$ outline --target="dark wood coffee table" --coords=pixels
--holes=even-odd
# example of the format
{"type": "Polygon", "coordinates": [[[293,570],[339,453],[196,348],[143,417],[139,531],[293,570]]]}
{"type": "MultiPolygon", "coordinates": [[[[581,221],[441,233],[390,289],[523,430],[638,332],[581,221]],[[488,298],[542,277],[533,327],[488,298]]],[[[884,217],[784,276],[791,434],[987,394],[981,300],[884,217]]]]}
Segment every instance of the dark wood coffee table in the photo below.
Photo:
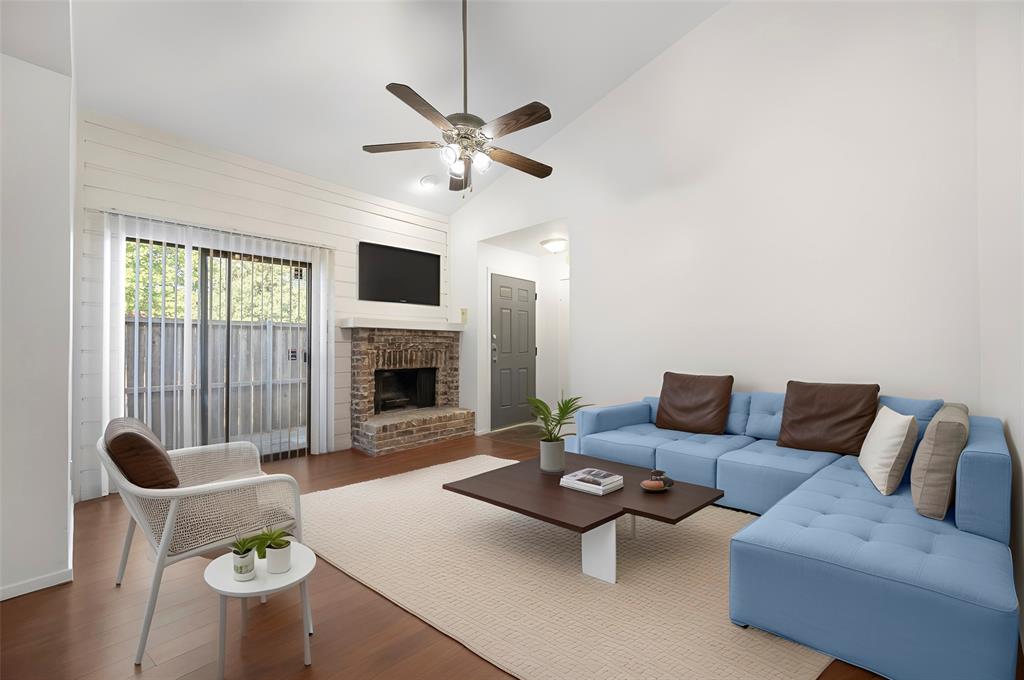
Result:
{"type": "Polygon", "coordinates": [[[537,459],[532,459],[443,485],[444,489],[496,505],[580,533],[582,546],[582,572],[610,583],[616,582],[616,519],[623,515],[641,516],[675,525],[693,513],[713,503],[725,494],[720,490],[677,481],[668,492],[654,494],[643,492],[638,483],[650,476],[650,470],[574,454],[566,454],[566,473],[592,467],[623,475],[625,488],[603,496],[592,495],[559,486],[560,476],[541,473],[537,459]]]}

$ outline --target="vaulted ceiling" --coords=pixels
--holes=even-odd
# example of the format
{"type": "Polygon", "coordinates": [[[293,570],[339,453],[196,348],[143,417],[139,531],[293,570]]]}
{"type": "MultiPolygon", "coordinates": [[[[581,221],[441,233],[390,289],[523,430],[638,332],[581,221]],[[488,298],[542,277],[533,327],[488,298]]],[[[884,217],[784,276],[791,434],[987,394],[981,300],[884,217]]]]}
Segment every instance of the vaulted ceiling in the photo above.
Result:
{"type": "MultiPolygon", "coordinates": [[[[373,194],[449,215],[471,197],[441,189],[425,191],[418,180],[428,174],[445,176],[437,151],[423,150],[370,156],[361,150],[362,144],[439,139],[436,129],[384,89],[387,82],[407,83],[445,114],[461,110],[461,18],[459,2],[238,2],[120,1],[86,0],[73,2],[74,61],[80,108],[129,120],[217,148],[239,153],[373,194]]],[[[526,155],[716,10],[722,3],[606,1],[471,0],[469,6],[469,110],[488,120],[536,99],[551,107],[553,120],[502,139],[502,146],[526,155]]],[[[508,169],[497,166],[474,180],[477,193],[508,169]]],[[[657,131],[638,131],[638,149],[643,145],[657,131]]]]}

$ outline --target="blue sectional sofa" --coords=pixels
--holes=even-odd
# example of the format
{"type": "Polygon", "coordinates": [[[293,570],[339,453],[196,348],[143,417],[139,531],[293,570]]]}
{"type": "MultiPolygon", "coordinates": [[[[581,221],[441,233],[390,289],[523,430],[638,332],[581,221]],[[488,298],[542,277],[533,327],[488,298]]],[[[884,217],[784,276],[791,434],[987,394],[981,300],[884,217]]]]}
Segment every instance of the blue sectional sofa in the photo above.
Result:
{"type": "MultiPolygon", "coordinates": [[[[732,538],[730,549],[730,614],[734,623],[765,629],[895,680],[1013,679],[1015,671],[1018,633],[1018,606],[1009,549],[1011,462],[1000,420],[972,415],[968,442],[958,464],[954,506],[943,521],[923,517],[913,508],[908,475],[896,493],[883,497],[864,474],[855,456],[778,447],[784,397],[782,393],[734,393],[724,435],[693,434],[656,427],[657,397],[623,405],[585,409],[577,415],[577,436],[568,447],[586,455],[665,471],[673,479],[719,488],[726,493],[718,504],[762,515],[732,538]]],[[[882,396],[881,404],[919,420],[919,439],[943,402],[882,396]]]]}

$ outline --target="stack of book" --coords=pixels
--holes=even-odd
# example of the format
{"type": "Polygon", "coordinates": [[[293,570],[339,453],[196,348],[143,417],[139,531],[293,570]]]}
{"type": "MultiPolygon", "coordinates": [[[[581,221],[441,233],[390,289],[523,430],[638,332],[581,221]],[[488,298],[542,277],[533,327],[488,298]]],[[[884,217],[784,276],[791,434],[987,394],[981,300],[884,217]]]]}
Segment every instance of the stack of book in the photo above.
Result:
{"type": "Polygon", "coordinates": [[[587,468],[564,475],[560,481],[560,486],[596,495],[604,495],[622,488],[624,483],[622,476],[594,468],[587,468]]]}

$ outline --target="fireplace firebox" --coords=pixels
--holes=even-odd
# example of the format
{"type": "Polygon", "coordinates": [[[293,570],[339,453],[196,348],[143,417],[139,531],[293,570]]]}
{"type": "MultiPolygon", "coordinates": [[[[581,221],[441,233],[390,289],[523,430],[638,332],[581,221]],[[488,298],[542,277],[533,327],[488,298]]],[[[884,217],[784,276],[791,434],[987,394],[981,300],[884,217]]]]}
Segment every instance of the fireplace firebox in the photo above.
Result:
{"type": "Polygon", "coordinates": [[[436,404],[436,381],[437,367],[429,368],[393,369],[377,369],[374,373],[374,413],[378,414],[387,411],[431,407],[436,404]]]}

